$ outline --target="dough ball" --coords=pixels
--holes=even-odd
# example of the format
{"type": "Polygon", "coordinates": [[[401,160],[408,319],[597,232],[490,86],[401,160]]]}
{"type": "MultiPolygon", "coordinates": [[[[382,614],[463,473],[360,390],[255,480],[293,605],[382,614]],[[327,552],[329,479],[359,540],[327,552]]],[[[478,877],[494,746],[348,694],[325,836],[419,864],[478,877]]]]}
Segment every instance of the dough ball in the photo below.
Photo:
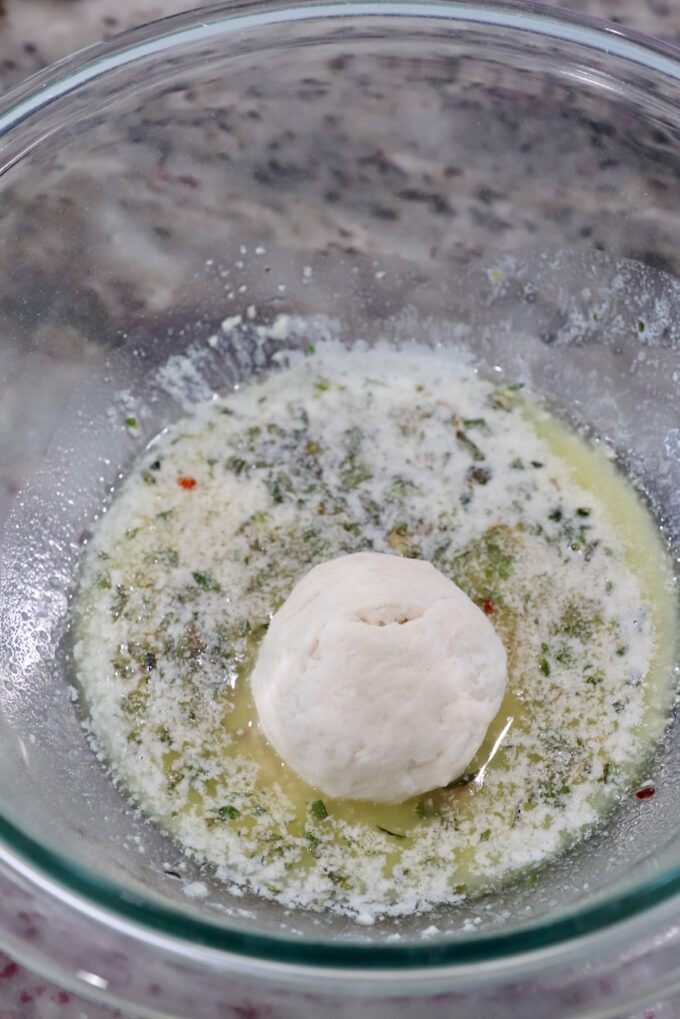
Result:
{"type": "Polygon", "coordinates": [[[463,773],[479,748],[504,696],[507,674],[505,650],[489,620],[460,589],[429,562],[363,551],[319,564],[301,579],[273,618],[252,675],[252,689],[262,729],[285,763],[328,797],[397,802],[445,785],[463,773]]]}

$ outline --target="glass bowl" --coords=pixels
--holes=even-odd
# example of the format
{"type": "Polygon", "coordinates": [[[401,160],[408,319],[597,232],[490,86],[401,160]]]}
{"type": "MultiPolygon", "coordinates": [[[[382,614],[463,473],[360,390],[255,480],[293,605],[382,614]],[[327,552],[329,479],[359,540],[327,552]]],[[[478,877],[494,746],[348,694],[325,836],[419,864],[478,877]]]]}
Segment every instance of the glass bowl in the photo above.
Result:
{"type": "Polygon", "coordinates": [[[474,1008],[490,1019],[618,1015],[680,987],[680,748],[671,728],[649,772],[658,792],[653,800],[623,799],[612,822],[528,883],[456,907],[365,928],[332,915],[297,912],[221,887],[129,806],[90,751],[73,701],[68,656],[68,614],[77,566],[97,513],[146,441],[194,402],[234,385],[268,365],[277,344],[257,330],[286,313],[300,344],[309,334],[467,343],[481,360],[529,382],[563,412],[608,442],[647,495],[675,555],[680,545],[680,331],[674,314],[680,298],[680,53],[666,46],[599,23],[526,3],[233,3],[157,23],[80,54],[30,80],[5,100],[0,111],[0,418],[4,429],[0,460],[0,754],[0,945],[29,965],[80,991],[149,1016],[398,1016],[464,1017],[474,1008]],[[139,410],[139,436],[122,426],[132,407],[139,410]],[[206,885],[204,898],[187,895],[197,880],[206,885]]]}

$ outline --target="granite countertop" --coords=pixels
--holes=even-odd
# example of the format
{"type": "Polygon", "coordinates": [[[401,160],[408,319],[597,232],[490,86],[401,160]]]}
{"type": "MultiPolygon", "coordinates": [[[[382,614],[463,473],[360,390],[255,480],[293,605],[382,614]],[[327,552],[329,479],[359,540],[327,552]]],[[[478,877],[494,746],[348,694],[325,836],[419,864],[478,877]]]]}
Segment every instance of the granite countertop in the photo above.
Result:
{"type": "MultiPolygon", "coordinates": [[[[32,73],[82,47],[140,24],[188,9],[208,6],[197,0],[81,0],[0,0],[0,89],[10,88],[32,73]]],[[[565,0],[560,6],[610,20],[645,33],[680,43],[680,6],[676,0],[565,0]]]]}
{"type": "MultiPolygon", "coordinates": [[[[192,6],[205,6],[196,0],[113,0],[0,0],[0,90],[5,91],[48,64],[82,47],[148,21],[170,15],[192,6]]],[[[111,1019],[123,1013],[89,1003],[26,971],[12,960],[0,954],[0,1019],[111,1019]]],[[[680,3],[676,0],[566,0],[562,6],[606,19],[680,44],[680,3]]],[[[635,1019],[669,1019],[680,1014],[671,1007],[651,1008],[635,1019]]]]}

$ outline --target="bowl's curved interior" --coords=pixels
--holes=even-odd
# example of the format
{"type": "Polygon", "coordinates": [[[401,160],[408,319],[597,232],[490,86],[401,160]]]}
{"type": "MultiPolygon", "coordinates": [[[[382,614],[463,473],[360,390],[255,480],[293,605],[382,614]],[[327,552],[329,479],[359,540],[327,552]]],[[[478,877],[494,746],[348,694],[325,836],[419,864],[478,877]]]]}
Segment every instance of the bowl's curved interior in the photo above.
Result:
{"type": "Polygon", "coordinates": [[[213,17],[205,33],[175,32],[176,39],[105,66],[5,134],[0,215],[1,517],[6,520],[0,555],[0,834],[13,852],[106,907],[207,944],[314,957],[310,944],[360,963],[397,932],[383,959],[423,961],[421,932],[435,924],[440,934],[427,940],[428,961],[480,958],[573,934],[638,908],[680,885],[680,748],[672,732],[652,772],[658,792],[652,803],[624,802],[614,822],[543,873],[540,881],[431,915],[361,927],[335,916],[295,913],[219,886],[130,808],[88,746],[68,690],[67,618],[78,560],[96,514],[145,442],[190,404],[265,368],[276,344],[259,342],[257,328],[282,312],[314,318],[317,334],[466,343],[486,362],[528,381],[568,415],[608,437],[653,502],[672,547],[680,546],[680,331],[674,317],[679,287],[680,131],[676,85],[653,66],[606,54],[596,31],[580,43],[540,34],[540,17],[513,26],[476,23],[455,6],[385,12],[379,6],[356,13],[346,7],[311,9],[298,21],[264,7],[259,18],[213,17]],[[207,899],[189,899],[183,891],[196,878],[208,883],[207,899]],[[135,438],[121,425],[133,407],[143,433],[135,438]],[[222,319],[241,314],[243,327],[221,330],[222,319]]]}

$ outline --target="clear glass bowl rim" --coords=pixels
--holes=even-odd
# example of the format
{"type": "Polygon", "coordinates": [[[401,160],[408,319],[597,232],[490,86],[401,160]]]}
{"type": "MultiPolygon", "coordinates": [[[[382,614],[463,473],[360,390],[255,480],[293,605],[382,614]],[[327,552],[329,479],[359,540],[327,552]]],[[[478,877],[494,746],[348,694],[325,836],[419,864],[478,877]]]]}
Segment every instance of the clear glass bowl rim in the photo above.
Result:
{"type": "MultiPolygon", "coordinates": [[[[542,919],[516,932],[471,935],[462,941],[441,940],[416,943],[347,943],[256,934],[198,919],[146,899],[90,872],[38,843],[0,813],[0,858],[9,870],[33,879],[36,885],[79,911],[125,929],[130,936],[164,942],[169,950],[197,958],[206,950],[205,962],[215,962],[215,953],[253,961],[328,972],[369,971],[375,977],[383,972],[467,968],[472,964],[514,960],[575,947],[576,940],[590,939],[673,900],[680,892],[680,865],[594,906],[580,906],[553,919],[542,919]]],[[[371,0],[348,0],[344,2],[305,0],[288,5],[272,0],[234,0],[152,22],[69,56],[27,79],[0,101],[0,175],[26,151],[21,144],[21,127],[39,117],[43,110],[105,74],[155,53],[247,28],[252,30],[278,23],[351,17],[399,19],[409,17],[452,20],[459,25],[531,33],[560,41],[607,58],[618,58],[661,75],[680,90],[680,48],[598,19],[540,3],[514,0],[371,0]]]]}

